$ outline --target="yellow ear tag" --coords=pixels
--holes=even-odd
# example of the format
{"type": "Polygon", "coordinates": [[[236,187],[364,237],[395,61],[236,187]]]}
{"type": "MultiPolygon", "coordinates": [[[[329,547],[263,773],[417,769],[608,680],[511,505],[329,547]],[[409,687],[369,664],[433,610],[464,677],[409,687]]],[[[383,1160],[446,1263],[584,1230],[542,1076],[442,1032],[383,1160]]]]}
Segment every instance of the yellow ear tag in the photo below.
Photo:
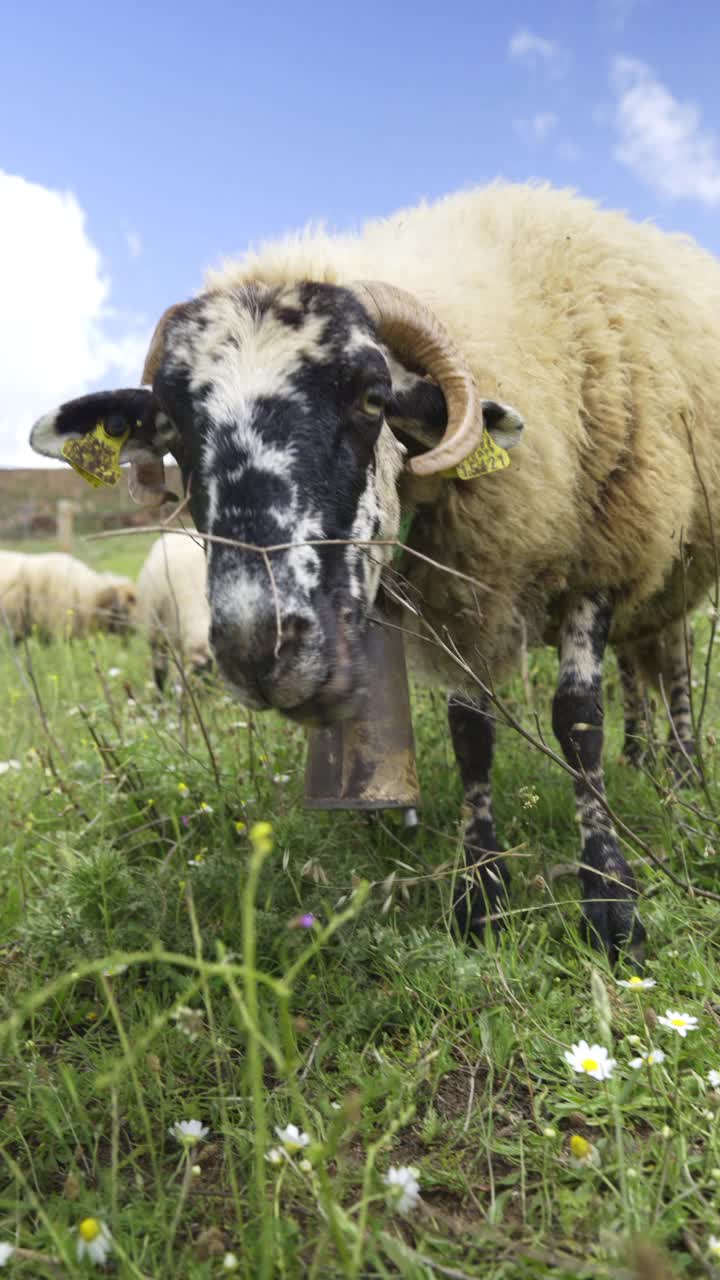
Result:
{"type": "Polygon", "coordinates": [[[104,421],[99,420],[92,431],[78,438],[71,439],[64,444],[61,452],[73,468],[88,483],[95,487],[115,485],[120,476],[120,452],[130,433],[129,428],[122,436],[111,436],[106,433],[104,421]]]}
{"type": "Polygon", "coordinates": [[[485,429],[480,444],[465,459],[454,468],[442,472],[442,476],[469,480],[484,475],[488,475],[506,468],[511,461],[507,451],[495,443],[489,431],[485,429]]]}

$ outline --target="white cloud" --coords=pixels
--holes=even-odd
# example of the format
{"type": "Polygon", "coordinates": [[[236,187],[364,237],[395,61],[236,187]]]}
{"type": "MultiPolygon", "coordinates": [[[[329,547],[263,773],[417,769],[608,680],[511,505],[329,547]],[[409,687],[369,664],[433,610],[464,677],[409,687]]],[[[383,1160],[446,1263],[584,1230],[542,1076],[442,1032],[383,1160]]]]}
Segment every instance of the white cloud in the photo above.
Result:
{"type": "Polygon", "coordinates": [[[137,231],[131,229],[127,229],[124,234],[129,255],[131,259],[136,259],[141,255],[143,248],[141,236],[137,231]]]}
{"type": "Polygon", "coordinates": [[[513,121],[513,129],[525,142],[543,142],[555,130],[558,124],[558,117],[552,112],[535,113],[531,118],[520,118],[513,121]]]}
{"type": "Polygon", "coordinates": [[[64,400],[88,391],[103,378],[113,383],[137,385],[149,334],[132,324],[121,338],[111,336],[109,325],[114,315],[108,304],[110,282],[103,273],[100,257],[86,230],[83,211],[72,193],[55,191],[0,171],[0,344],[2,367],[0,382],[0,465],[30,465],[41,462],[27,446],[27,435],[35,418],[64,400]]]}
{"type": "Polygon", "coordinates": [[[700,110],[693,103],[680,103],[657,78],[650,67],[637,60],[618,55],[612,63],[612,82],[616,97],[614,124],[618,134],[618,142],[614,150],[614,157],[660,194],[675,198],[695,199],[708,206],[720,205],[720,160],[716,135],[702,128],[700,110]]]}
{"type": "Polygon", "coordinates": [[[528,29],[524,28],[517,31],[511,38],[508,45],[508,55],[510,59],[534,69],[541,68],[552,77],[565,75],[569,65],[569,54],[561,45],[532,33],[528,29]]]}

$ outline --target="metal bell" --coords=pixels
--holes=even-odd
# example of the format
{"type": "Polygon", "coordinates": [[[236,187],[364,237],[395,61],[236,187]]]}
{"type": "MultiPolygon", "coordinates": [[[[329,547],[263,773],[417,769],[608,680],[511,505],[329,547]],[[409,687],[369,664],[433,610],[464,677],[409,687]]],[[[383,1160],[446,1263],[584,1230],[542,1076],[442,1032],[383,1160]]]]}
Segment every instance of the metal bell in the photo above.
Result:
{"type": "Polygon", "coordinates": [[[371,682],[366,703],[360,717],[331,726],[310,729],[305,777],[305,807],[312,809],[356,809],[361,810],[406,809],[406,826],[416,825],[415,809],[420,799],[403,639],[401,631],[373,620],[369,623],[367,651],[371,682]]]}

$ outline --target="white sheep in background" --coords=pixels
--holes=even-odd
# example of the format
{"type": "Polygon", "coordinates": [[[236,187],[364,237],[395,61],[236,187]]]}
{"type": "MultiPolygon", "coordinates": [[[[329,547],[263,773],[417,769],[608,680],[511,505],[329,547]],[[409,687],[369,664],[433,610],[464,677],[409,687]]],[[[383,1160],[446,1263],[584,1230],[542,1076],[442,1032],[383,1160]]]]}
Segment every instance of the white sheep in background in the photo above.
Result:
{"type": "Polygon", "coordinates": [[[169,653],[174,653],[185,670],[203,673],[211,667],[211,656],[208,638],[210,619],[206,595],[206,560],[202,544],[185,535],[168,533],[161,536],[153,545],[142,567],[138,580],[138,622],[147,632],[151,647],[154,678],[159,689],[163,688],[167,673],[169,653]]]}
{"type": "Polygon", "coordinates": [[[0,619],[16,641],[34,632],[43,639],[75,637],[97,630],[123,634],[133,627],[136,608],[136,589],[131,580],[121,575],[97,572],[81,561],[65,553],[28,553],[0,552],[0,619]]]}

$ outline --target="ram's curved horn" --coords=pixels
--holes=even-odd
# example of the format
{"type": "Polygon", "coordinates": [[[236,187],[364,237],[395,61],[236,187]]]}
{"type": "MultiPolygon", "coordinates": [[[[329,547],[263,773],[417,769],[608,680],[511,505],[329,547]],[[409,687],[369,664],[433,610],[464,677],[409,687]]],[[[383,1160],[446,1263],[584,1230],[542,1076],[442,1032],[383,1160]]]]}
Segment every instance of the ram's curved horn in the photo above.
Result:
{"type": "Polygon", "coordinates": [[[164,354],[165,336],[167,325],[170,319],[184,308],[185,303],[171,305],[161,316],[155,328],[145,360],[142,375],[142,383],[151,385],[161,363],[164,354]]]}
{"type": "Polygon", "coordinates": [[[469,455],[480,443],[484,431],[482,404],[471,372],[449,333],[431,310],[412,295],[397,287],[376,281],[357,281],[350,287],[374,320],[379,335],[401,359],[405,358],[416,367],[421,367],[437,381],[446,399],[448,415],[445,433],[438,445],[426,452],[412,458],[407,465],[414,474],[426,476],[455,466],[469,455]]]}
{"type": "MultiPolygon", "coordinates": [[[[175,497],[166,489],[164,463],[161,457],[147,461],[131,463],[128,484],[128,489],[131,499],[140,505],[156,507],[175,497]]],[[[141,379],[142,383],[151,385],[163,358],[165,333],[169,319],[182,308],[183,304],[174,304],[165,311],[156,325],[145,360],[141,379]]]]}

